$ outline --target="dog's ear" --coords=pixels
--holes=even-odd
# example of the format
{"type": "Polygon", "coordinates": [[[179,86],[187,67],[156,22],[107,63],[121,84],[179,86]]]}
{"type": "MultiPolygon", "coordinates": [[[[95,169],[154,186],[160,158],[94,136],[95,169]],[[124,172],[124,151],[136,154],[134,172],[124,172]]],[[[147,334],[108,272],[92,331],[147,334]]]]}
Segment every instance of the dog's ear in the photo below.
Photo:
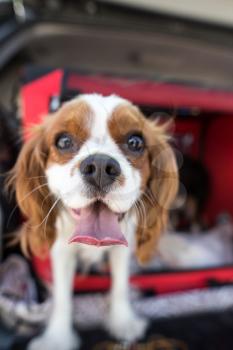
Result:
{"type": "Polygon", "coordinates": [[[173,151],[167,140],[166,133],[166,127],[161,126],[157,126],[151,123],[147,131],[148,141],[148,149],[150,160],[150,175],[145,193],[141,198],[144,214],[139,223],[137,232],[136,249],[136,253],[138,261],[143,264],[149,261],[156,251],[156,246],[160,233],[165,229],[168,217],[168,212],[176,195],[178,186],[178,174],[175,156],[173,151]]]}
{"type": "Polygon", "coordinates": [[[44,132],[43,127],[39,127],[34,132],[30,139],[23,146],[16,163],[10,174],[9,178],[8,187],[15,189],[17,202],[26,220],[20,233],[20,240],[22,248],[25,254],[33,253],[39,255],[47,247],[51,245],[54,240],[55,232],[54,228],[56,213],[56,207],[50,213],[50,210],[54,203],[54,198],[52,198],[48,188],[45,173],[44,171],[48,153],[44,139],[44,132]]]}

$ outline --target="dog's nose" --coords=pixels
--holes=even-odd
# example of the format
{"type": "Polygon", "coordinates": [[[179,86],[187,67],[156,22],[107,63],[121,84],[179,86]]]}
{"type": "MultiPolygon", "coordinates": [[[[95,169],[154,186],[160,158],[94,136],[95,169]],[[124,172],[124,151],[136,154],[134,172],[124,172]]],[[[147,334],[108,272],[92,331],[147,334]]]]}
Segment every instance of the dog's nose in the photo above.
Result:
{"type": "Polygon", "coordinates": [[[106,187],[111,185],[119,177],[121,173],[121,169],[119,163],[114,159],[107,155],[103,154],[97,154],[86,157],[81,163],[80,166],[80,171],[86,182],[101,190],[105,189],[106,187]]]}

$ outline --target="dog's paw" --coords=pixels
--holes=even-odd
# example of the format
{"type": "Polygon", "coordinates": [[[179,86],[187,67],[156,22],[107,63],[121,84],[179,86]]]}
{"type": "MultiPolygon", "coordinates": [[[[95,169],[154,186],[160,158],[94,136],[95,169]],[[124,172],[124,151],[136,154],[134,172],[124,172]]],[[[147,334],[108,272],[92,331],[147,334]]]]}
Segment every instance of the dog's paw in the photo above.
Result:
{"type": "Polygon", "coordinates": [[[51,334],[48,332],[46,332],[40,336],[35,338],[30,341],[27,347],[27,350],[77,350],[81,347],[80,346],[81,343],[79,337],[73,332],[68,333],[70,334],[62,334],[64,333],[56,334],[51,334]]]}
{"type": "Polygon", "coordinates": [[[148,324],[147,320],[139,317],[131,310],[126,312],[122,311],[121,313],[117,312],[111,312],[109,317],[107,321],[107,328],[111,335],[115,337],[116,339],[128,342],[130,343],[143,337],[147,328],[148,324]]]}

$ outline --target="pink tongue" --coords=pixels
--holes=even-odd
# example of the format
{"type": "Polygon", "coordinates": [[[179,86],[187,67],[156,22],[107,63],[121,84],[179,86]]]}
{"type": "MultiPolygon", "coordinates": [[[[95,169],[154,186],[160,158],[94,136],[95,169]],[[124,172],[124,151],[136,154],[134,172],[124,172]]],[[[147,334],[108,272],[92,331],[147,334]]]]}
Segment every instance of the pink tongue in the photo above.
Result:
{"type": "Polygon", "coordinates": [[[101,203],[97,203],[86,208],[82,209],[77,213],[77,210],[75,216],[77,226],[74,234],[69,241],[69,243],[77,242],[91,245],[102,246],[119,245],[123,245],[127,246],[128,244],[120,229],[120,226],[118,222],[118,216],[111,211],[107,206],[101,203]]]}

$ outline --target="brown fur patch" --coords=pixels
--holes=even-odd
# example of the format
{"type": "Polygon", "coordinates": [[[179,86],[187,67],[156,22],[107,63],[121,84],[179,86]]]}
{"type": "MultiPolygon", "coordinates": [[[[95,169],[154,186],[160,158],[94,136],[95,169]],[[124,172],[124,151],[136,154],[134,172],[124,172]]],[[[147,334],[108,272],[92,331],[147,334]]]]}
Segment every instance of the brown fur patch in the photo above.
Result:
{"type": "Polygon", "coordinates": [[[63,164],[69,161],[84,143],[90,136],[90,129],[91,117],[92,117],[90,108],[85,102],[81,101],[78,102],[74,101],[65,105],[58,111],[56,115],[52,117],[48,124],[46,132],[46,142],[49,148],[49,153],[47,162],[47,166],[53,163],[63,164]],[[71,135],[75,146],[72,152],[60,152],[55,146],[55,141],[58,135],[63,133],[71,135]]]}
{"type": "Polygon", "coordinates": [[[147,148],[142,154],[137,155],[133,154],[127,150],[126,144],[127,136],[131,133],[139,133],[143,135],[146,140],[146,133],[147,125],[145,118],[141,114],[137,108],[131,105],[121,105],[115,109],[108,123],[108,127],[111,135],[122,151],[132,166],[133,166],[139,170],[141,174],[142,184],[142,188],[144,188],[146,184],[147,180],[149,176],[149,161],[147,148]]]}
{"type": "Polygon", "coordinates": [[[31,252],[38,255],[42,253],[45,249],[51,246],[55,239],[55,223],[59,202],[55,205],[55,199],[49,191],[45,174],[45,170],[49,164],[54,163],[62,164],[66,162],[74,156],[74,154],[62,154],[54,147],[55,136],[63,132],[70,133],[75,139],[79,148],[83,144],[89,136],[88,128],[91,117],[90,111],[86,103],[77,101],[73,101],[66,104],[56,113],[47,117],[41,125],[35,128],[30,140],[24,144],[17,161],[11,173],[10,180],[10,186],[15,188],[18,204],[23,214],[28,220],[25,222],[21,231],[21,243],[23,250],[27,255],[31,252]]]}
{"type": "Polygon", "coordinates": [[[113,113],[108,125],[111,135],[123,152],[131,164],[140,171],[141,179],[141,189],[143,193],[137,205],[138,209],[139,224],[137,231],[137,240],[136,251],[137,257],[140,263],[145,263],[152,257],[156,249],[156,244],[160,234],[164,230],[167,220],[169,208],[175,197],[177,191],[178,179],[176,164],[173,152],[167,141],[166,127],[162,126],[158,126],[155,122],[148,121],[135,106],[121,105],[113,113]],[[127,135],[134,132],[142,134],[145,140],[146,148],[142,154],[136,155],[130,153],[125,146],[127,135]]]}
{"type": "Polygon", "coordinates": [[[144,193],[142,196],[141,201],[144,213],[146,213],[145,218],[140,218],[137,234],[137,246],[136,251],[139,262],[144,263],[150,260],[156,251],[156,245],[160,235],[164,230],[166,226],[168,217],[168,212],[176,196],[178,185],[178,174],[176,162],[173,151],[172,150],[166,139],[166,133],[164,128],[160,126],[154,125],[150,122],[148,122],[147,136],[148,148],[150,163],[150,174],[144,193]]]}

